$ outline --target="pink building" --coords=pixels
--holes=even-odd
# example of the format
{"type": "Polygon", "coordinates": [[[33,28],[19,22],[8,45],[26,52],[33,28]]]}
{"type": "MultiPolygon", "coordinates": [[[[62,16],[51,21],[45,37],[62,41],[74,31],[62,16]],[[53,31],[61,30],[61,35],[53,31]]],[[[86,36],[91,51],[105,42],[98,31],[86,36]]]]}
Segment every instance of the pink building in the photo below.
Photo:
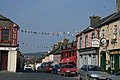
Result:
{"type": "Polygon", "coordinates": [[[90,65],[98,65],[98,59],[99,61],[98,57],[99,59],[98,53],[99,55],[99,44],[98,35],[98,31],[95,27],[94,29],[94,25],[100,21],[100,17],[98,16],[94,16],[90,17],[90,19],[91,23],[89,27],[88,27],[84,30],[78,34],[76,35],[77,43],[77,51],[78,49],[77,54],[77,67],[78,69],[82,67],[80,66],[87,65],[89,64],[90,65]]]}

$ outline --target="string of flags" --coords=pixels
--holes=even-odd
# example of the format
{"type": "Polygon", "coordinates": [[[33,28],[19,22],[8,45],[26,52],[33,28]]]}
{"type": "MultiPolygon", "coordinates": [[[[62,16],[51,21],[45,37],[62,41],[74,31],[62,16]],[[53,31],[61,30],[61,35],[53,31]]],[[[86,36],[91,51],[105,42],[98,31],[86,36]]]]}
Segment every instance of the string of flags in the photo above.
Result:
{"type": "Polygon", "coordinates": [[[21,29],[19,29],[20,32],[33,34],[38,34],[44,36],[44,35],[47,36],[68,36],[75,37],[75,36],[77,32],[73,33],[67,32],[40,32],[27,30],[21,29]]]}
{"type": "Polygon", "coordinates": [[[37,45],[29,44],[19,41],[18,42],[18,43],[27,47],[31,47],[38,48],[51,48],[53,46],[48,45],[50,46],[46,45],[37,45]]]}

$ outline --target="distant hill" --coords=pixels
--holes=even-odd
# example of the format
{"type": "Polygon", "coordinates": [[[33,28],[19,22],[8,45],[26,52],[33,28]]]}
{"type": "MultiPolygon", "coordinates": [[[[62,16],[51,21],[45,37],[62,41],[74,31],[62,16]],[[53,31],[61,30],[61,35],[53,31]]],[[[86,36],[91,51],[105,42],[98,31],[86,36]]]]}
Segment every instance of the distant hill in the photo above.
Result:
{"type": "Polygon", "coordinates": [[[48,52],[38,52],[34,53],[25,53],[22,55],[27,56],[29,55],[30,56],[41,56],[46,54],[48,52]]]}

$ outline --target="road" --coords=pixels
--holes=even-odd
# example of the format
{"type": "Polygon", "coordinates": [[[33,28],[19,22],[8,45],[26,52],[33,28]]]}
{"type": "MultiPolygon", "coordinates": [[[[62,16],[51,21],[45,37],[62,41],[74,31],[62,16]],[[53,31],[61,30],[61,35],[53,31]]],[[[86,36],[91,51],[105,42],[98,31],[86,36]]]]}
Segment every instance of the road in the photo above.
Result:
{"type": "Polygon", "coordinates": [[[0,80],[77,80],[77,77],[67,77],[56,75],[49,73],[35,72],[19,72],[15,73],[7,72],[0,72],[0,80]]]}

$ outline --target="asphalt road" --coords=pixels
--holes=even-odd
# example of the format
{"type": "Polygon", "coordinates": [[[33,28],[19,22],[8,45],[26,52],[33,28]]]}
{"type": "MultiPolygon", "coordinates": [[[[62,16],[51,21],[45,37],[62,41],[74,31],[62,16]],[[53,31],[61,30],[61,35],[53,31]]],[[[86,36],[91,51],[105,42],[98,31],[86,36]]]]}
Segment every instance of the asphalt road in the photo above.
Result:
{"type": "Polygon", "coordinates": [[[77,77],[67,77],[56,75],[49,73],[35,72],[19,72],[15,73],[7,72],[0,72],[0,80],[77,80],[77,77]]]}

